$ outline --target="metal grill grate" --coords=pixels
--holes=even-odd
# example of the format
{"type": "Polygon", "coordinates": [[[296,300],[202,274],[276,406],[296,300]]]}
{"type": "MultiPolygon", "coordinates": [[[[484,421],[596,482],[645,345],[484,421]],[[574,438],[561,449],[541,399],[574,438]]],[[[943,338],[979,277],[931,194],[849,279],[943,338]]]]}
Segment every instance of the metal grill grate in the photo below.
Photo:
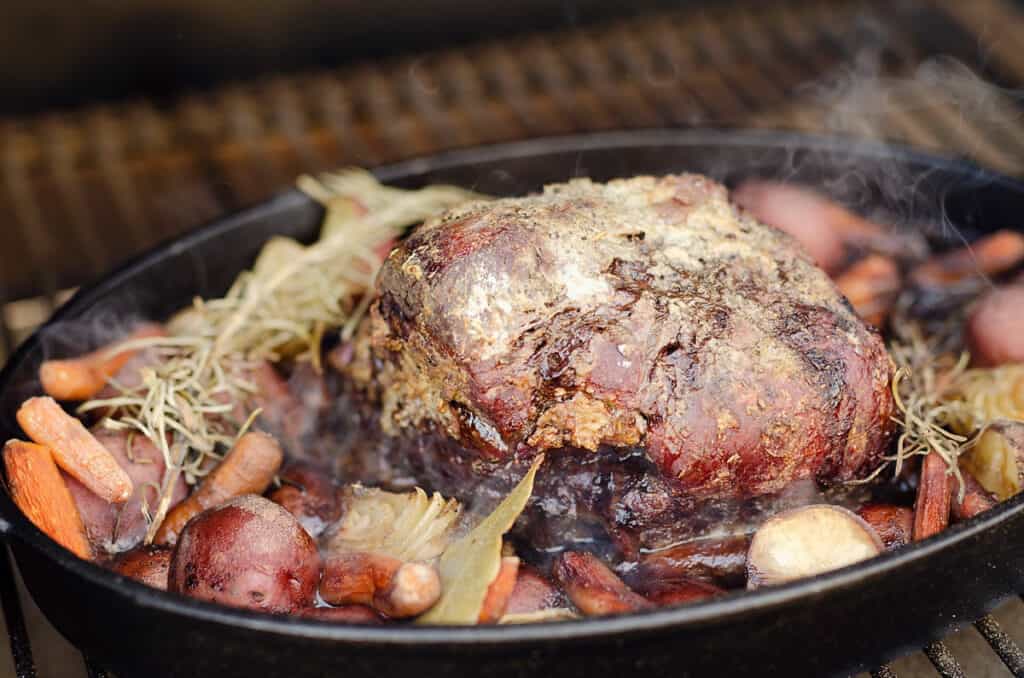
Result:
{"type": "MultiPolygon", "coordinates": [[[[698,125],[764,127],[853,134],[902,141],[924,148],[971,157],[984,165],[1016,175],[1024,175],[1024,112],[1011,90],[1024,84],[1024,56],[1017,45],[1024,32],[1024,14],[1009,0],[806,0],[786,3],[735,2],[653,15],[576,30],[544,33],[342,69],[228,86],[210,93],[187,96],[160,108],[149,100],[0,122],[0,360],[63,299],[67,289],[102,273],[132,253],[219,214],[265,198],[300,174],[349,164],[374,165],[446,149],[539,136],[606,129],[698,125]],[[926,81],[939,53],[949,55],[1001,89],[974,90],[985,97],[936,97],[926,81]],[[964,106],[983,98],[984,109],[964,106]]],[[[17,676],[37,675],[10,561],[0,557],[0,593],[17,676]]],[[[1012,675],[1024,676],[1024,653],[994,618],[986,615],[973,626],[1012,675]]],[[[932,642],[919,657],[942,676],[965,676],[949,643],[932,642]]],[[[106,676],[103,670],[86,661],[87,676],[106,676]]],[[[879,678],[898,675],[888,666],[871,672],[879,678]]]]}

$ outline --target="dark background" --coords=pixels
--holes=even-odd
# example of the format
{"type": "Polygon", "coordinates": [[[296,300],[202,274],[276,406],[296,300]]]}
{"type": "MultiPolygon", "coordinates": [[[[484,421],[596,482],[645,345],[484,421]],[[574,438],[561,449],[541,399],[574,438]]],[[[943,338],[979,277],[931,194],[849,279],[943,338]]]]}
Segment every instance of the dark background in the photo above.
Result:
{"type": "Polygon", "coordinates": [[[186,89],[205,88],[228,79],[249,78],[268,73],[285,73],[313,67],[333,67],[357,58],[378,57],[458,44],[540,28],[568,28],[662,8],[682,7],[687,0],[639,0],[621,3],[604,0],[507,0],[503,2],[464,0],[245,0],[40,0],[36,2],[5,0],[0,7],[0,113],[29,113],[48,108],[65,108],[92,102],[135,96],[164,99],[186,89]]]}

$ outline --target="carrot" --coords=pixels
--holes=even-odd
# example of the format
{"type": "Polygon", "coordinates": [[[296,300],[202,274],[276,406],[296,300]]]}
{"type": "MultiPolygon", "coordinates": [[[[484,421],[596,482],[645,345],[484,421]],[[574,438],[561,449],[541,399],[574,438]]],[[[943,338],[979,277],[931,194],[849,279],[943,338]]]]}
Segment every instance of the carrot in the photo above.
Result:
{"type": "Polygon", "coordinates": [[[501,565],[497,575],[488,588],[477,623],[484,624],[497,623],[504,615],[513,591],[516,585],[520,559],[511,555],[501,558],[501,565]]]}
{"type": "Polygon", "coordinates": [[[34,397],[24,402],[17,413],[17,420],[24,432],[34,441],[50,448],[58,465],[98,496],[111,503],[121,503],[127,501],[134,493],[132,480],[109,451],[85,428],[82,422],[68,414],[50,397],[34,397]]]}
{"type": "Polygon", "coordinates": [[[4,447],[4,459],[11,498],[24,514],[44,533],[82,559],[91,560],[93,556],[79,511],[63,478],[54,461],[52,453],[47,447],[18,440],[9,440],[4,447]]]}
{"type": "Polygon", "coordinates": [[[984,275],[997,275],[1009,271],[1024,261],[1024,236],[1013,231],[1002,230],[976,241],[971,246],[944,253],[934,257],[917,266],[910,274],[911,279],[920,286],[931,287],[942,287],[955,284],[984,275]]]}
{"type": "Polygon", "coordinates": [[[322,599],[332,605],[344,605],[357,604],[370,606],[390,618],[407,618],[422,614],[436,603],[441,593],[441,583],[439,574],[434,566],[423,562],[406,562],[385,554],[358,552],[333,556],[325,562],[319,590],[322,599]]]}
{"type": "Polygon", "coordinates": [[[87,400],[96,396],[115,375],[138,353],[138,349],[117,350],[127,342],[143,338],[163,336],[167,333],[162,326],[154,323],[148,323],[139,327],[123,340],[106,346],[78,358],[46,361],[40,367],[39,376],[44,392],[51,397],[61,400],[87,400]]]}
{"type": "Polygon", "coordinates": [[[859,316],[867,322],[877,327],[882,327],[895,302],[901,287],[901,281],[898,267],[891,258],[876,254],[872,254],[854,264],[836,279],[836,285],[851,303],[859,316]]]}
{"type": "Polygon", "coordinates": [[[283,453],[280,446],[274,438],[261,432],[251,432],[243,435],[216,468],[212,470],[202,483],[191,495],[171,509],[156,533],[155,541],[159,544],[174,544],[185,525],[191,518],[205,510],[221,504],[232,498],[248,494],[262,494],[270,484],[280,468],[283,460],[283,453]]]}
{"type": "Polygon", "coordinates": [[[917,495],[914,509],[913,540],[918,541],[934,535],[945,529],[948,525],[950,515],[952,495],[954,491],[954,480],[947,472],[946,462],[936,452],[929,452],[922,461],[917,495]]]}
{"type": "Polygon", "coordinates": [[[628,588],[624,582],[606,565],[594,555],[586,552],[565,551],[561,554],[554,564],[553,575],[574,605],[587,616],[627,613],[652,608],[654,604],[628,588]]]}

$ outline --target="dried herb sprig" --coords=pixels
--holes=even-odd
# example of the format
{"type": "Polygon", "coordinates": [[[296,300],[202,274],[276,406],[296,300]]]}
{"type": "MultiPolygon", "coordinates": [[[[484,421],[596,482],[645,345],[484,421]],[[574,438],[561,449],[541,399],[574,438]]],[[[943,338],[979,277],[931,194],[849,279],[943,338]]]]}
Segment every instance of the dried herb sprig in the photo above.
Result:
{"type": "Polygon", "coordinates": [[[892,379],[891,388],[897,413],[892,417],[900,429],[894,454],[884,457],[884,462],[862,482],[869,482],[893,464],[894,476],[899,476],[907,460],[934,452],[941,457],[948,467],[948,472],[957,479],[961,498],[964,491],[964,484],[958,461],[960,456],[976,443],[977,434],[961,435],[950,429],[950,422],[961,416],[962,404],[950,397],[957,379],[966,369],[969,359],[966,353],[958,355],[940,350],[939,344],[944,342],[926,337],[919,324],[898,320],[893,323],[895,336],[889,345],[889,352],[897,368],[892,379]]]}
{"type": "Polygon", "coordinates": [[[321,239],[309,247],[283,237],[269,241],[252,269],[241,274],[224,297],[211,300],[198,299],[169,323],[169,337],[145,338],[121,347],[148,351],[150,367],[143,368],[139,385],[111,383],[117,395],[85,402],[78,411],[106,411],[105,428],[141,432],[162,451],[166,467],[155,510],[143,506],[144,515],[153,515],[145,542],[150,543],[168,508],[172,489],[183,472],[188,483],[195,483],[219,462],[223,450],[230,447],[259,414],[244,409],[257,390],[249,375],[263,361],[277,361],[290,355],[318,362],[320,341],[327,329],[347,327],[351,330],[366,307],[369,291],[380,263],[381,249],[406,228],[444,209],[481,196],[453,187],[431,187],[414,192],[385,187],[363,170],[350,170],[318,178],[300,177],[298,186],[327,207],[321,239]]]}

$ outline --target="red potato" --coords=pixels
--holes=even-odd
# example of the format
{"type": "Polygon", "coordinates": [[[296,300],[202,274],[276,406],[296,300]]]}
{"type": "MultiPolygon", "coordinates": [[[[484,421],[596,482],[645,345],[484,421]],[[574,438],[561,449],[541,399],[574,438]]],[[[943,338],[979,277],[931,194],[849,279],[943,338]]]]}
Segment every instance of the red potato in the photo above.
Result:
{"type": "Polygon", "coordinates": [[[249,494],[261,494],[267,489],[283,462],[283,452],[274,438],[261,432],[249,432],[242,436],[215,469],[209,473],[197,489],[168,513],[156,533],[155,539],[156,543],[173,545],[177,540],[179,534],[189,520],[202,511],[219,505],[231,498],[249,494]]]}
{"type": "Polygon", "coordinates": [[[901,278],[898,266],[894,260],[888,257],[872,254],[854,264],[836,279],[836,285],[853,306],[860,317],[877,328],[883,326],[894,305],[901,288],[901,278]]]}
{"type": "Polygon", "coordinates": [[[51,397],[61,400],[87,400],[96,396],[106,387],[108,380],[117,374],[139,353],[138,349],[124,350],[119,351],[118,347],[129,341],[166,335],[166,331],[160,324],[147,323],[138,327],[125,339],[100,348],[93,352],[73,359],[55,360],[46,360],[40,367],[39,376],[44,392],[51,397]]]}
{"type": "Polygon", "coordinates": [[[845,258],[845,248],[840,233],[831,226],[831,221],[843,212],[837,212],[834,204],[811,191],[783,183],[763,181],[746,181],[732,193],[732,200],[751,213],[757,220],[787,233],[799,243],[819,267],[830,273],[836,273],[845,258]]]}
{"type": "Polygon", "coordinates": [[[998,366],[1009,363],[1024,363],[1024,284],[1014,284],[993,289],[982,297],[971,312],[966,327],[966,337],[974,364],[982,366],[998,366]]]}
{"type": "Polygon", "coordinates": [[[303,463],[293,463],[285,467],[280,474],[281,486],[270,494],[269,498],[293,514],[312,537],[317,537],[330,525],[338,520],[342,511],[339,489],[332,479],[311,465],[303,463]]]}
{"type": "Polygon", "coordinates": [[[553,573],[555,578],[575,606],[586,615],[591,616],[627,613],[652,608],[654,604],[628,588],[622,580],[598,558],[590,553],[566,551],[555,562],[553,573]]]}
{"type": "Polygon", "coordinates": [[[168,590],[211,602],[275,613],[293,613],[312,606],[320,576],[321,561],[316,544],[293,516],[280,506],[262,497],[247,494],[200,514],[188,522],[181,534],[172,556],[168,590]]]}
{"type": "Polygon", "coordinates": [[[906,507],[884,504],[870,504],[863,507],[856,513],[875,530],[887,550],[891,550],[910,543],[912,539],[914,516],[914,511],[906,507]]]}
{"type": "MultiPolygon", "coordinates": [[[[97,496],[72,477],[67,477],[67,484],[82,517],[90,541],[97,552],[117,553],[129,550],[141,543],[149,526],[142,511],[143,501],[147,501],[151,512],[155,507],[156,494],[151,483],[160,486],[165,468],[163,454],[142,434],[130,436],[126,433],[94,429],[94,436],[115,459],[132,480],[135,489],[131,497],[125,504],[112,504],[97,496]],[[131,450],[127,449],[130,438],[131,450]]],[[[172,506],[185,499],[188,491],[184,478],[180,477],[175,483],[171,498],[172,506]]]]}
{"type": "Polygon", "coordinates": [[[121,554],[111,563],[110,568],[120,574],[157,589],[167,590],[172,550],[167,547],[150,545],[138,548],[121,554]]]}

